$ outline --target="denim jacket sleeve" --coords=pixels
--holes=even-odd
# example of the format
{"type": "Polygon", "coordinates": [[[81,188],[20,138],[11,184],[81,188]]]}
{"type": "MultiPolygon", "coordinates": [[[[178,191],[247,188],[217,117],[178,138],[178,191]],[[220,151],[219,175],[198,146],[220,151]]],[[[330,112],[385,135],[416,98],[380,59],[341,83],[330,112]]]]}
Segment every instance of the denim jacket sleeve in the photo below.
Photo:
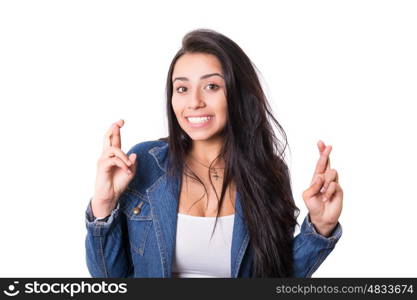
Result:
{"type": "Polygon", "coordinates": [[[304,220],[299,234],[294,239],[293,249],[294,267],[294,277],[310,277],[318,268],[334,248],[342,233],[342,228],[339,222],[329,237],[324,237],[317,232],[310,220],[309,215],[307,215],[304,220]]]}
{"type": "Polygon", "coordinates": [[[133,264],[127,250],[127,237],[123,228],[124,216],[120,209],[120,201],[116,206],[109,217],[103,220],[94,218],[92,211],[91,198],[86,211],[86,220],[87,234],[85,242],[86,250],[86,260],[88,269],[92,277],[133,277],[133,264]]]}

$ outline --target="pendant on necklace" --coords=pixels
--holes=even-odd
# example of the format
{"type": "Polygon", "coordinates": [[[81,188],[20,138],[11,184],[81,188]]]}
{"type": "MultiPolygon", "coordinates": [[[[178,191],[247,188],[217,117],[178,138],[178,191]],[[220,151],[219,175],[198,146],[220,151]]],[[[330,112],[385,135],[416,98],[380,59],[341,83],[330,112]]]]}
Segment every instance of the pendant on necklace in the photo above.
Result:
{"type": "Polygon", "coordinates": [[[219,180],[217,179],[221,177],[217,174],[217,172],[215,168],[213,173],[215,174],[211,175],[216,179],[214,180],[219,180]]]}

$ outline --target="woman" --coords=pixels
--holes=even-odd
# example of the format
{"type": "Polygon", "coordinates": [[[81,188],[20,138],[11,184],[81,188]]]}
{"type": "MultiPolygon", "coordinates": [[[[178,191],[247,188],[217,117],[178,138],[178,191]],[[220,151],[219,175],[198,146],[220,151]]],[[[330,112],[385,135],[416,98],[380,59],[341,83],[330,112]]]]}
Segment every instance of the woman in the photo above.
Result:
{"type": "Polygon", "coordinates": [[[86,211],[87,236],[86,241],[87,265],[92,277],[310,277],[333,249],[342,232],[338,219],[341,213],[343,194],[336,170],[330,168],[329,155],[332,147],[319,141],[318,146],[320,154],[311,184],[302,195],[309,212],[302,225],[300,233],[294,239],[294,231],[299,210],[294,203],[288,169],[283,157],[287,144],[285,132],[272,114],[251,61],[236,43],[218,32],[203,29],[190,32],[183,38],[182,47],[175,56],[169,69],[166,86],[169,133],[168,138],[136,144],[126,155],[121,149],[120,129],[124,124],[123,120],[114,123],[105,136],[103,153],[98,161],[95,191],[86,211]],[[275,125],[283,137],[283,142],[278,141],[271,124],[275,125]]]}

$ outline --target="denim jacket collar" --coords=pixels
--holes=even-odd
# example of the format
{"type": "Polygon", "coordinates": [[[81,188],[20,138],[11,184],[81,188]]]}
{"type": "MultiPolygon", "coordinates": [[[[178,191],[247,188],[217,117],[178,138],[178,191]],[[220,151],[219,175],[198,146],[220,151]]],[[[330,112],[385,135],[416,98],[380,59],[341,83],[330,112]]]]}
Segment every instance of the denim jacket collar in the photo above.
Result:
{"type": "MultiPolygon", "coordinates": [[[[161,175],[146,191],[149,201],[153,217],[155,229],[157,234],[157,241],[159,248],[164,277],[171,277],[176,237],[177,215],[178,200],[180,181],[179,176],[174,178],[167,175],[168,148],[168,144],[151,148],[148,153],[152,155],[162,172],[161,175]]],[[[240,267],[249,243],[249,236],[245,222],[243,217],[243,213],[239,198],[239,193],[237,189],[235,203],[235,214],[232,237],[231,254],[231,277],[238,277],[240,267]]]]}

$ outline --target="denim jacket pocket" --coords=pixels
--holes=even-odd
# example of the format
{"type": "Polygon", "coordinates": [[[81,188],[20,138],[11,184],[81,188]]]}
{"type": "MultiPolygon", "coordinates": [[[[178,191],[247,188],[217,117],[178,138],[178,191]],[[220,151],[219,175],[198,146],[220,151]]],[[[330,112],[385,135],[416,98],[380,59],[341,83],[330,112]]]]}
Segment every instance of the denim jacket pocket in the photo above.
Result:
{"type": "Polygon", "coordinates": [[[152,225],[152,216],[149,203],[145,200],[143,196],[137,195],[131,192],[126,192],[128,199],[124,199],[124,204],[123,211],[126,216],[129,241],[131,248],[134,252],[139,254],[143,256],[145,248],[148,235],[152,225]]]}

